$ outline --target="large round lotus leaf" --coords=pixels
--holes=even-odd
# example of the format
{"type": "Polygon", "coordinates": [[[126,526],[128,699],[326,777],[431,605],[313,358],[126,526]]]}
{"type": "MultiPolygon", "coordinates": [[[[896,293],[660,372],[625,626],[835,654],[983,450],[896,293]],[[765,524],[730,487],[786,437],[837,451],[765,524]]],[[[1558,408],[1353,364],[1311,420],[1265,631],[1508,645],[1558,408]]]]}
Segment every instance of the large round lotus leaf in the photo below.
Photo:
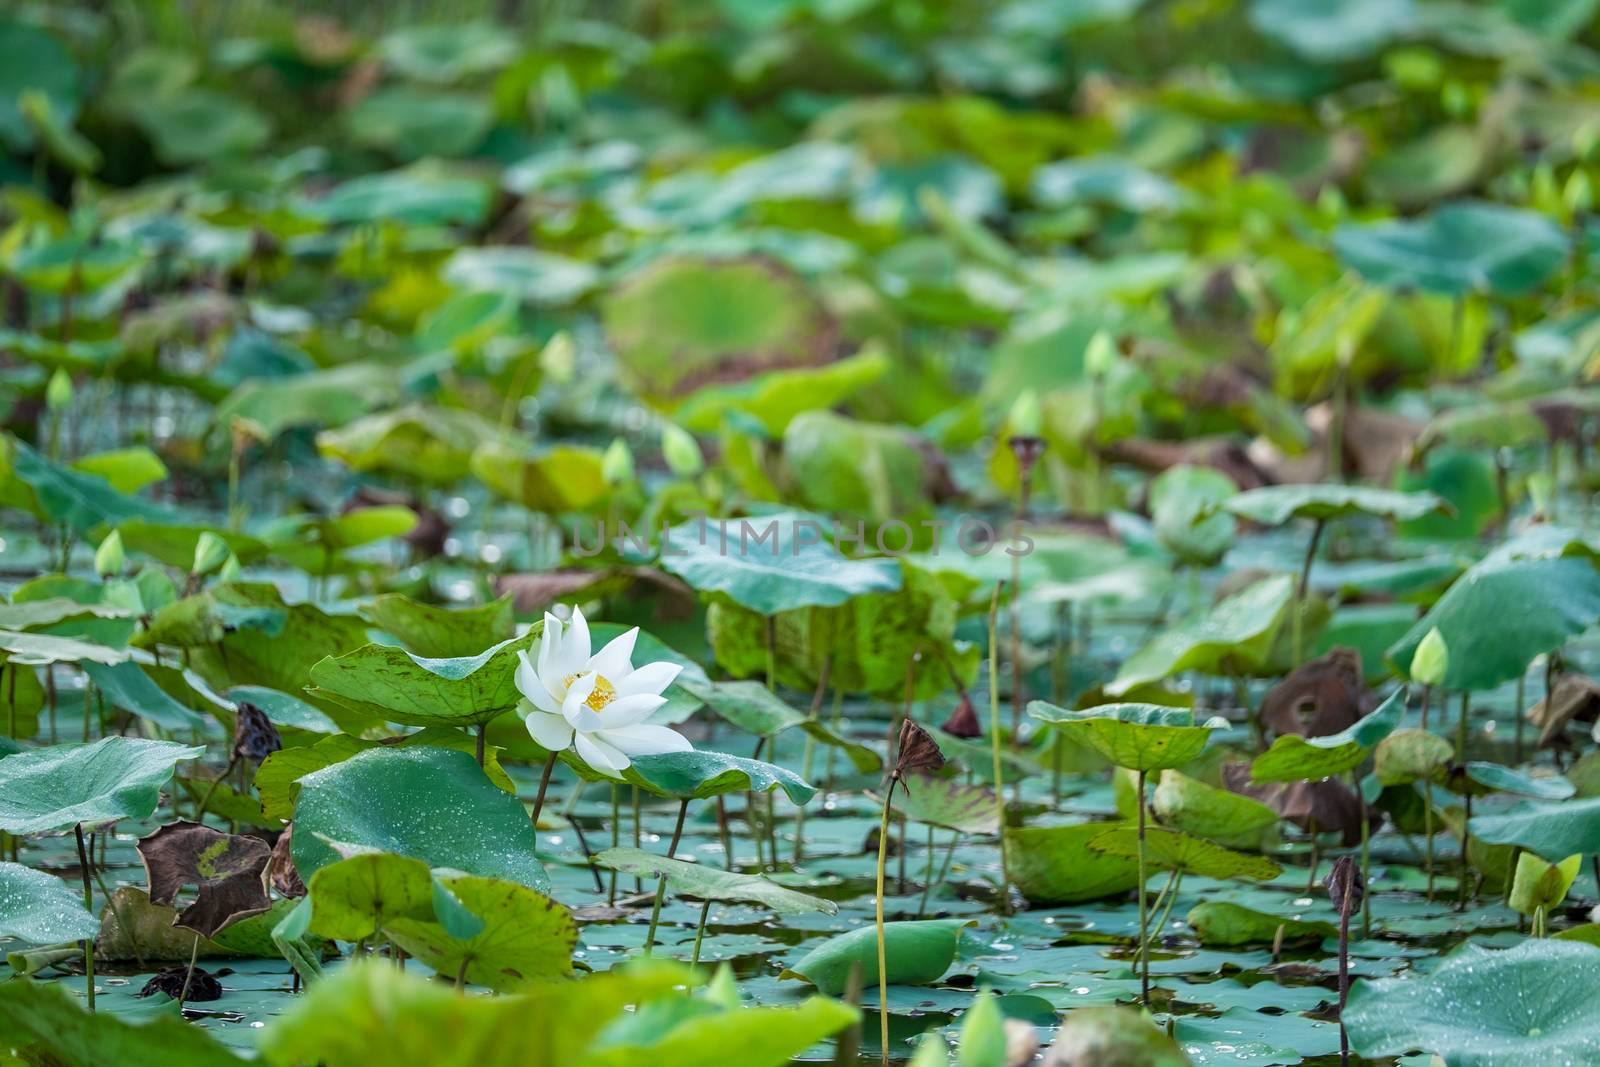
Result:
{"type": "Polygon", "coordinates": [[[826,411],[888,375],[893,365],[883,348],[871,346],[854,355],[822,366],[775,369],[736,383],[704,386],[686,399],[673,413],[674,420],[692,433],[716,433],[731,414],[742,413],[755,419],[770,436],[782,436],[791,421],[808,412],[826,411]]]}
{"type": "MultiPolygon", "coordinates": [[[[1174,870],[1215,879],[1246,878],[1268,882],[1282,872],[1279,865],[1263,857],[1246,855],[1192,835],[1159,828],[1146,828],[1144,847],[1147,867],[1151,869],[1174,870]]],[[[1139,849],[1138,827],[1125,825],[1104,830],[1088,842],[1089,850],[1136,860],[1139,849]]]]}
{"type": "Polygon", "coordinates": [[[1520,677],[1536,656],[1556,649],[1600,619],[1600,570],[1584,555],[1523,558],[1508,551],[1517,543],[1510,543],[1467,570],[1400,640],[1388,650],[1388,657],[1400,671],[1407,673],[1418,646],[1430,631],[1437,628],[1450,652],[1442,686],[1451,689],[1483,690],[1520,677]]]}
{"type": "Polygon", "coordinates": [[[1223,505],[1235,515],[1268,526],[1278,526],[1294,518],[1325,520],[1360,514],[1376,516],[1396,520],[1415,520],[1427,515],[1448,513],[1449,505],[1433,493],[1424,491],[1412,493],[1367,487],[1323,483],[1267,486],[1242,492],[1223,505]]]}
{"type": "Polygon", "coordinates": [[[354,471],[384,471],[403,475],[431,485],[446,485],[467,476],[473,451],[484,442],[505,437],[499,425],[476,413],[459,409],[414,405],[396,410],[372,414],[318,434],[316,443],[320,454],[339,460],[354,471]]]}
{"type": "Polygon", "coordinates": [[[998,827],[999,819],[994,792],[989,788],[966,782],[958,777],[944,777],[913,772],[903,777],[893,796],[893,807],[916,822],[974,834],[993,833],[998,827]]]}
{"type": "Polygon", "coordinates": [[[314,699],[335,703],[355,714],[418,726],[458,726],[480,724],[515,709],[523,698],[514,683],[519,651],[525,651],[536,642],[543,628],[536,624],[528,633],[493,646],[475,656],[440,659],[422,658],[395,646],[370,644],[341,656],[326,657],[311,668],[309,693],[314,699]]]}
{"type": "Polygon", "coordinates": [[[1272,836],[1278,821],[1278,815],[1272,808],[1252,798],[1213,786],[1173,770],[1163,772],[1152,799],[1152,810],[1163,825],[1235,848],[1258,849],[1272,836]]]}
{"type": "Polygon", "coordinates": [[[481,180],[447,176],[417,167],[387,172],[363,175],[338,185],[324,196],[305,205],[309,213],[328,222],[358,224],[389,220],[420,226],[457,224],[472,225],[480,223],[487,212],[491,197],[490,185],[481,180]]]}
{"type": "Polygon", "coordinates": [[[522,803],[493,784],[468,753],[430,746],[371,748],[302,778],[294,812],[293,859],[303,879],[340,858],[327,841],[338,841],[420,859],[430,865],[511,880],[540,890],[548,889],[549,881],[536,855],[534,830],[522,803]]]}
{"type": "Polygon", "coordinates": [[[1417,289],[1455,295],[1484,292],[1513,297],[1538,287],[1567,256],[1568,240],[1552,220],[1533,211],[1480,202],[1467,201],[1448,204],[1419,219],[1344,225],[1334,233],[1333,246],[1340,259],[1370,281],[1398,289],[1417,289]]]}
{"type": "Polygon", "coordinates": [[[67,941],[95,938],[100,930],[100,922],[83,907],[81,891],[52,875],[20,864],[0,862],[0,937],[14,938],[35,944],[54,944],[67,941]]]}
{"type": "MultiPolygon", "coordinates": [[[[676,799],[704,799],[735,792],[774,792],[781,789],[794,804],[805,804],[817,790],[791,771],[777,765],[718,752],[697,750],[635,757],[624,774],[627,780],[658,796],[676,799]]],[[[568,750],[568,764],[588,780],[607,780],[581,762],[568,750]]]]}
{"type": "Polygon", "coordinates": [[[1108,704],[1080,712],[1063,709],[1043,701],[1033,701],[1028,706],[1029,714],[1086,743],[1119,767],[1148,771],[1182,766],[1198,756],[1210,739],[1212,727],[1195,725],[1192,710],[1147,704],[1108,704]]]}
{"type": "Polygon", "coordinates": [[[378,42],[377,53],[387,66],[402,76],[420,81],[447,84],[472,75],[486,73],[503,67],[518,54],[515,37],[489,22],[466,21],[404,27],[386,35],[378,42]]]}
{"type": "Polygon", "coordinates": [[[1186,917],[1186,923],[1197,933],[1203,945],[1231,947],[1252,944],[1271,944],[1278,938],[1281,930],[1283,942],[1291,944],[1310,941],[1318,941],[1337,936],[1338,930],[1334,923],[1323,921],[1310,921],[1262,912],[1232,902],[1206,901],[1195,906],[1186,917]]]}
{"type": "Polygon", "coordinates": [[[1392,733],[1402,720],[1405,709],[1404,688],[1396,690],[1381,706],[1339,733],[1308,738],[1297,734],[1284,734],[1275,739],[1271,747],[1251,763],[1251,778],[1257,782],[1280,782],[1313,781],[1335,776],[1354,769],[1364,761],[1368,752],[1392,733]]]}
{"type": "Polygon", "coordinates": [[[493,104],[486,95],[400,86],[379,90],[366,97],[345,116],[349,132],[355,142],[366,147],[381,149],[407,160],[429,156],[456,157],[471,151],[483,140],[494,120],[493,104]]]}
{"type": "Polygon", "coordinates": [[[783,513],[746,520],[682,524],[663,535],[661,565],[700,591],[718,594],[765,616],[809,606],[836,606],[865,593],[897,591],[902,584],[900,564],[894,559],[848,559],[821,537],[827,530],[820,521],[795,513],[783,513]]]}
{"type": "Polygon", "coordinates": [[[1066,160],[1049,164],[1037,169],[1030,180],[1033,198],[1044,207],[1055,208],[1083,205],[1105,206],[1136,213],[1172,211],[1182,202],[1182,191],[1167,179],[1125,159],[1104,156],[1066,160]]]}
{"type": "Polygon", "coordinates": [[[58,37],[34,25],[17,21],[0,21],[0,141],[19,151],[33,147],[33,131],[21,112],[18,100],[27,89],[43,92],[52,113],[69,122],[76,113],[80,100],[80,72],[58,37]]]}
{"type": "Polygon", "coordinates": [[[1042,904],[1077,903],[1122,894],[1138,884],[1136,863],[1114,855],[1088,851],[1088,842],[1106,831],[1107,823],[1086,823],[1077,825],[1008,828],[1005,834],[1006,859],[1012,881],[1027,900],[1042,904]]]}
{"type": "Polygon", "coordinates": [[[133,111],[135,118],[154,143],[157,154],[166,164],[179,165],[252,152],[262,146],[272,133],[272,124],[266,115],[249,103],[230,94],[207,88],[187,88],[176,94],[140,103],[133,111]]]}
{"type": "Polygon", "coordinates": [[[465,874],[438,872],[434,875],[436,911],[441,912],[439,922],[409,917],[387,919],[383,929],[398,946],[442,974],[461,975],[467,981],[504,992],[570,977],[578,930],[568,909],[545,895],[514,882],[465,874]],[[444,919],[447,909],[459,909],[468,921],[468,929],[451,929],[453,920],[444,919]]]}
{"type": "Polygon", "coordinates": [[[69,525],[79,536],[87,536],[103,526],[114,526],[129,520],[168,522],[178,518],[175,513],[139,498],[117,492],[104,478],[56,465],[21,440],[7,436],[0,438],[0,473],[5,475],[7,503],[23,508],[55,523],[69,525]]]}
{"type": "Polygon", "coordinates": [[[619,847],[603,850],[594,859],[602,866],[644,879],[653,879],[664,876],[673,891],[703,900],[737,901],[760,904],[779,914],[797,914],[815,912],[832,915],[837,913],[839,907],[832,901],[783,887],[763,877],[703,865],[657,855],[634,848],[619,847]]]}
{"type": "Polygon", "coordinates": [[[474,451],[470,463],[472,474],[501,496],[532,510],[553,514],[588,510],[600,503],[606,496],[602,451],[579,445],[558,444],[527,453],[516,447],[496,442],[486,442],[474,451]]]}
{"type": "Polygon", "coordinates": [[[309,931],[327,938],[353,942],[374,936],[390,919],[412,916],[427,919],[433,916],[432,876],[427,864],[420,860],[384,852],[359,852],[320,868],[307,882],[312,908],[309,931]]]}
{"type": "Polygon", "coordinates": [[[1343,1017],[1354,1050],[1364,1057],[1399,1056],[1417,1049],[1440,1057],[1450,1067],[1515,1067],[1534,1064],[1584,1064],[1600,1060],[1600,952],[1583,943],[1544,939],[1530,940],[1506,951],[1489,951],[1471,943],[1461,947],[1429,974],[1358,982],[1352,987],[1343,1017]]]}
{"type": "MultiPolygon", "coordinates": [[[[974,922],[965,918],[890,922],[884,924],[888,983],[893,984],[919,985],[935,982],[944,975],[954,960],[961,931],[974,922]]],[[[824,940],[779,976],[807,981],[825,994],[835,997],[845,990],[853,968],[859,965],[863,986],[874,986],[879,978],[876,927],[867,925],[824,940]]]]}
{"type": "Polygon", "coordinates": [[[1505,813],[1474,816],[1467,826],[1473,837],[1488,843],[1515,845],[1533,852],[1551,861],[1558,861],[1571,854],[1600,854],[1600,796],[1561,802],[1523,804],[1505,813]]]}
{"type": "Polygon", "coordinates": [[[152,740],[111,736],[89,744],[65,744],[23,752],[0,760],[0,829],[19,835],[66,829],[78,824],[88,828],[124,819],[149,817],[159,805],[162,787],[170,780],[177,762],[204,756],[204,748],[152,740]]]}
{"type": "Polygon", "coordinates": [[[1217,507],[1237,494],[1239,488],[1227,474],[1214,468],[1180,464],[1167,470],[1152,480],[1148,490],[1148,505],[1155,534],[1162,545],[1182,562],[1206,565],[1216,562],[1232,542],[1236,527],[1234,517],[1217,507]]]}
{"type": "Polygon", "coordinates": [[[1237,672],[1256,668],[1268,655],[1281,622],[1293,601],[1294,583],[1288,575],[1277,575],[1260,580],[1159,634],[1124,661],[1115,678],[1104,689],[1109,696],[1124,695],[1141,685],[1157,682],[1185,670],[1215,671],[1227,667],[1237,672]]]}
{"type": "Polygon", "coordinates": [[[1440,774],[1453,758],[1454,751],[1450,743],[1437,735],[1418,729],[1402,729],[1391,734],[1378,744],[1374,754],[1374,772],[1379,782],[1385,786],[1430,780],[1440,774]]]}
{"type": "Polygon", "coordinates": [[[1046,1057],[1049,1067],[1190,1067],[1191,1061],[1174,1040],[1159,1028],[1146,1016],[1130,1008],[1107,1006],[1077,1008],[1067,1014],[1046,1057]]]}
{"type": "Polygon", "coordinates": [[[821,363],[832,356],[836,329],[828,313],[802,279],[772,260],[706,261],[667,257],[639,270],[608,296],[602,311],[606,335],[627,372],[649,393],[663,395],[687,393],[699,385],[738,380],[764,370],[821,363]]]}
{"type": "Polygon", "coordinates": [[[1321,63],[1345,62],[1367,56],[1410,28],[1415,16],[1412,0],[1340,0],[1334,4],[1314,0],[1253,0],[1250,7],[1250,20],[1257,30],[1310,60],[1321,63]]]}
{"type": "MultiPolygon", "coordinates": [[[[783,461],[797,493],[797,503],[822,513],[859,516],[879,521],[894,519],[928,506],[929,461],[919,437],[910,430],[850,419],[827,410],[802,413],[789,423],[782,444],[783,461]]],[[[909,535],[901,533],[884,542],[896,548],[909,548],[909,535]]]]}
{"type": "Polygon", "coordinates": [[[521,247],[461,248],[444,264],[442,275],[445,281],[466,291],[489,291],[513,296],[526,303],[549,307],[565,306],[587,294],[599,281],[599,272],[594,265],[545,251],[521,247]]]}
{"type": "MultiPolygon", "coordinates": [[[[452,609],[419,602],[400,594],[388,594],[377,598],[361,609],[363,616],[399,640],[416,656],[434,659],[476,656],[510,639],[514,628],[512,600],[509,595],[476,607],[452,609]]],[[[542,634],[542,622],[534,626],[542,634]]]]}

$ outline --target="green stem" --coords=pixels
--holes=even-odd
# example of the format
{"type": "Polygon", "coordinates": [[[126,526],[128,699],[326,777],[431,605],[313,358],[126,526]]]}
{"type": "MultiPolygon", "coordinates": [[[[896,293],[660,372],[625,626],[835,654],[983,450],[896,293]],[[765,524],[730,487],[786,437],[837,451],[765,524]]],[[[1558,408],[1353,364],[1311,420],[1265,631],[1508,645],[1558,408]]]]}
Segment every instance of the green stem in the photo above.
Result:
{"type": "Polygon", "coordinates": [[[1003,793],[1004,784],[1002,763],[999,718],[997,617],[1000,595],[1005,582],[998,582],[992,595],[988,623],[990,731],[995,803],[999,838],[1002,879],[999,896],[1000,910],[1003,915],[1010,915],[1010,879],[1005,847],[1005,833],[1006,817],[1003,793]]]}
{"type": "Polygon", "coordinates": [[[701,948],[711,902],[709,898],[703,902],[697,927],[692,953],[691,966],[697,965],[700,958],[701,948]]]}
{"type": "MultiPolygon", "coordinates": [[[[94,912],[89,861],[81,822],[73,824],[81,875],[84,907],[92,916],[94,912]]],[[[94,1012],[96,999],[94,961],[94,939],[86,939],[80,942],[82,947],[86,978],[86,1002],[88,1011],[94,1012]]]]}
{"type": "Polygon", "coordinates": [[[1323,533],[1326,520],[1318,517],[1315,521],[1304,559],[1296,590],[1292,623],[1292,655],[1291,666],[1298,666],[1302,658],[1304,608],[1309,586],[1309,577],[1316,551],[1323,533]]]}
{"type": "Polygon", "coordinates": [[[926,873],[916,918],[923,919],[933,881],[935,852],[934,841],[934,825],[930,823],[927,827],[927,839],[926,850],[927,854],[926,873]]]}
{"type": "Polygon", "coordinates": [[[1154,942],[1165,928],[1170,917],[1177,899],[1183,874],[1182,868],[1174,868],[1165,887],[1162,891],[1162,895],[1165,899],[1165,904],[1157,921],[1153,924],[1148,936],[1144,943],[1146,958],[1154,942]]]}
{"type": "Polygon", "coordinates": [[[1429,903],[1434,902],[1435,886],[1433,824],[1433,808],[1430,788],[1424,783],[1425,858],[1427,873],[1427,889],[1426,898],[1429,903]]]}
{"type": "Polygon", "coordinates": [[[1146,837],[1146,817],[1145,800],[1146,770],[1137,771],[1137,798],[1138,819],[1137,850],[1138,908],[1140,932],[1139,937],[1139,950],[1136,961],[1141,977],[1141,1003],[1148,1008],[1149,1000],[1149,977],[1147,943],[1148,929],[1148,914],[1146,894],[1146,882],[1147,874],[1145,849],[1146,837]]]}
{"type": "Polygon", "coordinates": [[[876,868],[875,899],[875,914],[878,980],[880,1005],[879,1010],[882,1064],[888,1065],[889,1061],[889,1038],[887,992],[887,970],[884,907],[885,879],[891,798],[897,779],[892,773],[885,793],[881,815],[876,868]]]}
{"type": "Polygon", "coordinates": [[[536,837],[538,832],[538,822],[543,806],[557,757],[556,752],[551,752],[547,757],[542,772],[531,815],[531,821],[536,837]]]}
{"type": "MultiPolygon", "coordinates": [[[[656,889],[649,928],[643,954],[648,957],[652,954],[667,883],[667,875],[663,873],[658,876],[658,883],[656,889]]],[[[681,839],[689,800],[684,798],[681,802],[674,830],[667,853],[668,859],[673,857],[681,839]]]]}

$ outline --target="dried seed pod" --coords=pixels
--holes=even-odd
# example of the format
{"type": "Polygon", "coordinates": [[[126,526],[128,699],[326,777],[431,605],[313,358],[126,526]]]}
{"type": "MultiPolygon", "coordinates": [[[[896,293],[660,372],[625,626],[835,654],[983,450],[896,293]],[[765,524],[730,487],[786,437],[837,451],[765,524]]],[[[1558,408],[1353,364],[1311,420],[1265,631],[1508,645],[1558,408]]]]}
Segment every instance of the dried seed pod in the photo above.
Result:
{"type": "Polygon", "coordinates": [[[892,776],[898,779],[909,773],[924,771],[937,771],[943,767],[945,759],[931,734],[908,717],[902,722],[896,759],[892,776]]]}
{"type": "Polygon", "coordinates": [[[1324,884],[1334,905],[1341,915],[1348,915],[1360,909],[1365,893],[1365,885],[1357,862],[1351,856],[1340,856],[1334,862],[1331,870],[1324,880],[1324,884]]]}

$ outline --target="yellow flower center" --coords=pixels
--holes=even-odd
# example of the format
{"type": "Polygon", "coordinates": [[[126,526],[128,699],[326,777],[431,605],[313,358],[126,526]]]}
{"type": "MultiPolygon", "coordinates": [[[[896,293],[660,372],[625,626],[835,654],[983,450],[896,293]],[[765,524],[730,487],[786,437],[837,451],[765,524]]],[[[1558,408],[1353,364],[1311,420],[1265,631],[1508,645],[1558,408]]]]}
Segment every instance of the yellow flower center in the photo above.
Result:
{"type": "MultiPolygon", "coordinates": [[[[594,687],[586,701],[587,706],[597,713],[603,710],[615,697],[616,691],[612,683],[602,675],[596,675],[594,687]]],[[[577,678],[578,674],[568,674],[563,681],[569,688],[577,678]]]]}

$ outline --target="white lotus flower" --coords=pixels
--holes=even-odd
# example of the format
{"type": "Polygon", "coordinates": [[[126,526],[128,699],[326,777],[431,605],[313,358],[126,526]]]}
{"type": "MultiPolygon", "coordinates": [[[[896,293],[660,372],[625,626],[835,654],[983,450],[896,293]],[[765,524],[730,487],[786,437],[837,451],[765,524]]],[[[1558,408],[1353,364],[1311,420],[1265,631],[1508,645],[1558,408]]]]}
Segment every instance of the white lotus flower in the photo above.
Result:
{"type": "Polygon", "coordinates": [[[631,757],[693,750],[687,739],[672,729],[643,721],[667,701],[661,694],[680,672],[681,666],[661,660],[634,668],[631,660],[639,628],[628,630],[592,656],[589,629],[581,611],[574,608],[572,622],[564,626],[554,615],[546,613],[536,667],[526,651],[521,651],[514,683],[525,698],[517,709],[534,740],[552,753],[573,747],[580,758],[593,769],[615,779],[631,764],[631,757]]]}

